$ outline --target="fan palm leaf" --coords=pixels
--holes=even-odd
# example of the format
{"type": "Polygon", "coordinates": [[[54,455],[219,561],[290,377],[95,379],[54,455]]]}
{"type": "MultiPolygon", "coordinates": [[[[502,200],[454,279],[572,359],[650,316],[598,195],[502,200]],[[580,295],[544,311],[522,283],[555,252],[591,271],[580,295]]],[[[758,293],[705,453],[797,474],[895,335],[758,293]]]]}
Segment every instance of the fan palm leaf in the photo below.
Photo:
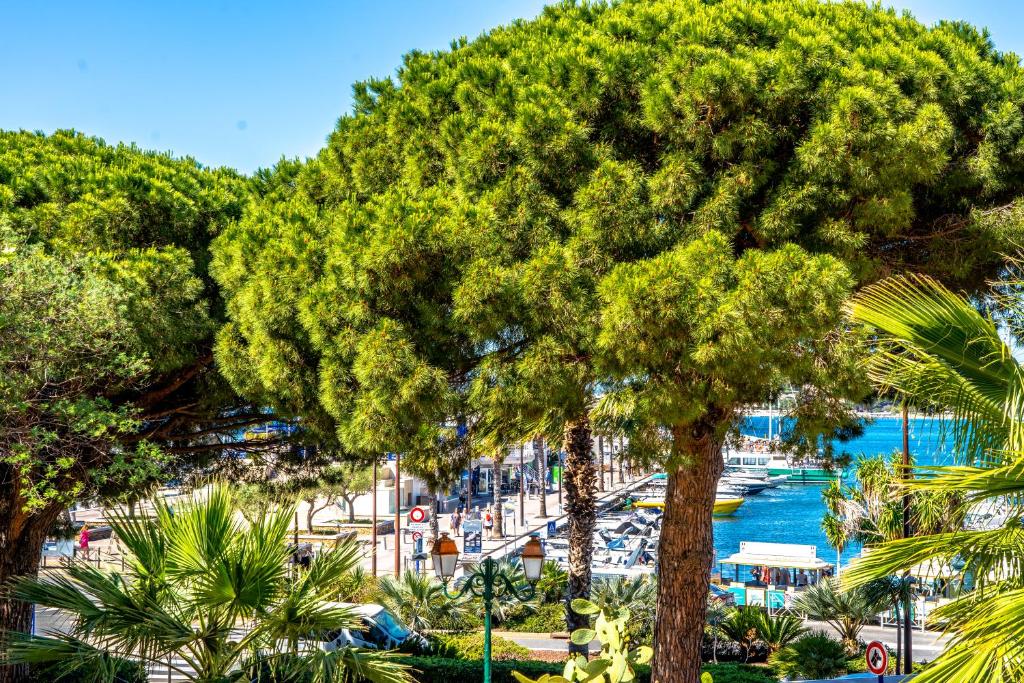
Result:
{"type": "Polygon", "coordinates": [[[799,595],[794,605],[795,609],[813,619],[825,622],[834,628],[850,652],[856,651],[858,637],[864,625],[876,616],[883,607],[863,590],[859,589],[843,590],[836,579],[828,579],[810,587],[799,595]]]}
{"type": "Polygon", "coordinates": [[[797,617],[789,615],[772,616],[763,611],[758,613],[756,627],[758,639],[768,647],[769,653],[773,653],[790,644],[807,632],[802,620],[797,617]]]}
{"type": "Polygon", "coordinates": [[[120,576],[83,563],[72,563],[65,574],[41,579],[25,578],[10,587],[14,598],[59,609],[70,616],[70,628],[30,638],[13,635],[5,645],[7,658],[12,662],[57,663],[67,672],[119,657],[168,666],[190,681],[238,681],[254,656],[274,658],[287,654],[317,682],[365,679],[387,683],[410,680],[406,668],[380,653],[342,649],[328,654],[312,643],[325,631],[360,625],[358,614],[335,602],[338,584],[359,564],[359,553],[352,541],[320,554],[308,571],[290,576],[287,531],[292,509],[273,510],[249,524],[242,523],[230,491],[214,485],[205,499],[186,502],[173,514],[160,500],[153,503],[157,513],[154,521],[115,516],[111,524],[124,543],[126,571],[120,576]]]}

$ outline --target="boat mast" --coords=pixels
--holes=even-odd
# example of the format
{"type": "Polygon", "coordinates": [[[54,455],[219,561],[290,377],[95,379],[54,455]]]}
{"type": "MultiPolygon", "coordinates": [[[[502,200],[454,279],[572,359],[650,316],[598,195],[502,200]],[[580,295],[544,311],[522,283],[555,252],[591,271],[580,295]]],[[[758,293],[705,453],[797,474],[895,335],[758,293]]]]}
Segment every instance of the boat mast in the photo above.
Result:
{"type": "Polygon", "coordinates": [[[768,408],[768,440],[771,441],[773,437],[772,426],[773,402],[769,399],[768,408]]]}

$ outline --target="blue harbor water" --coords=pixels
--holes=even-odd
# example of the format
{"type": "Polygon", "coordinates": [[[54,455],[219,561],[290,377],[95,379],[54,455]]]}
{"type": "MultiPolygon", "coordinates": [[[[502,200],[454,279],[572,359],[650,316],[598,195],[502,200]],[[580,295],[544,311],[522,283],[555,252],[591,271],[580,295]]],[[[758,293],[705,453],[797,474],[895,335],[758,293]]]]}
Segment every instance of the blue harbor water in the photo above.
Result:
{"type": "MultiPolygon", "coordinates": [[[[837,560],[835,550],[829,546],[820,525],[824,510],[820,495],[825,485],[786,485],[749,498],[733,517],[716,518],[714,526],[715,546],[718,559],[738,552],[740,541],[757,541],[814,545],[820,558],[833,563],[837,560]]],[[[836,443],[836,452],[845,452],[854,458],[892,453],[902,448],[902,428],[900,418],[877,418],[866,425],[863,436],[845,443],[836,443]]],[[[953,456],[942,444],[942,420],[929,418],[911,419],[909,439],[910,448],[917,464],[952,464],[953,456]]],[[[766,438],[768,431],[768,417],[749,417],[740,428],[743,433],[766,438]]],[[[858,546],[844,550],[842,561],[843,566],[861,550],[858,546]]],[[[773,432],[778,432],[778,417],[773,422],[773,432]]]]}

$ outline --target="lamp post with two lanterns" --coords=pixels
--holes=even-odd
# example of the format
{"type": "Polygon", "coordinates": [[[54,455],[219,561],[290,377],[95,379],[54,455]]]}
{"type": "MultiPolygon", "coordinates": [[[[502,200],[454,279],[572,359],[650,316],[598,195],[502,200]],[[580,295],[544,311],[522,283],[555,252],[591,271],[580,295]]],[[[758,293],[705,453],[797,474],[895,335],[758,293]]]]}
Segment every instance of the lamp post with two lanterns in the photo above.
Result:
{"type": "Polygon", "coordinates": [[[443,532],[435,542],[431,553],[434,571],[443,584],[443,592],[450,599],[457,600],[468,594],[482,598],[484,609],[484,683],[491,683],[491,613],[493,599],[510,593],[517,601],[526,602],[535,596],[534,584],[540,577],[544,561],[544,552],[538,534],[532,534],[530,540],[525,544],[521,555],[524,573],[529,585],[519,589],[499,568],[498,563],[490,557],[484,559],[475,571],[465,577],[465,584],[453,595],[447,591],[448,582],[453,578],[458,561],[459,552],[456,542],[443,532]]]}

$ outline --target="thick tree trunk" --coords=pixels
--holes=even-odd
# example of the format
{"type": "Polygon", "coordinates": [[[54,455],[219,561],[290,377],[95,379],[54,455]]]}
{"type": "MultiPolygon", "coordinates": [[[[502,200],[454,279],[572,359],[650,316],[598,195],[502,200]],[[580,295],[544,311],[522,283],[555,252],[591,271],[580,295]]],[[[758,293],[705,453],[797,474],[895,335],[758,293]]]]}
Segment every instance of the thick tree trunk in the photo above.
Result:
{"type": "MultiPolygon", "coordinates": [[[[592,454],[592,437],[589,420],[584,416],[567,424],[564,431],[564,447],[566,454],[565,468],[562,475],[565,488],[565,511],[568,517],[569,563],[568,589],[566,595],[566,618],[568,631],[589,626],[589,617],[572,612],[571,603],[574,598],[589,598],[591,588],[591,566],[593,551],[593,536],[596,523],[595,498],[596,476],[592,454]]],[[[589,646],[574,646],[570,641],[569,652],[588,653],[589,646]]]]}
{"type": "MultiPolygon", "coordinates": [[[[20,510],[21,501],[6,496],[4,501],[0,502],[0,585],[4,585],[16,576],[37,576],[43,544],[48,533],[63,510],[63,506],[52,505],[37,513],[27,514],[20,510]]],[[[5,600],[0,597],[0,632],[30,632],[32,609],[30,604],[17,601],[5,600]]],[[[0,666],[0,683],[27,683],[32,680],[26,666],[0,666]]]]}
{"type": "Polygon", "coordinates": [[[493,508],[492,512],[493,526],[491,537],[500,539],[504,538],[503,521],[503,501],[501,491],[501,487],[502,477],[501,472],[503,465],[506,452],[504,449],[499,453],[495,453],[494,460],[492,482],[492,494],[493,508]]]}
{"type": "Polygon", "coordinates": [[[308,499],[304,502],[308,503],[308,508],[306,518],[306,528],[308,532],[313,533],[313,520],[317,510],[314,506],[315,506],[316,499],[308,499]]]}
{"type": "Polygon", "coordinates": [[[700,680],[701,646],[713,553],[712,516],[717,481],[723,469],[721,428],[709,419],[690,427],[673,429],[673,460],[679,466],[669,473],[666,501],[659,548],[657,621],[655,631],[652,683],[690,682],[700,680]]]}
{"type": "Polygon", "coordinates": [[[539,515],[543,518],[548,516],[546,504],[547,486],[547,457],[545,445],[543,439],[539,438],[535,440],[535,452],[538,454],[536,459],[537,465],[538,486],[540,495],[539,508],[539,515]]]}
{"type": "Polygon", "coordinates": [[[354,502],[355,498],[354,496],[350,498],[346,498],[346,500],[348,511],[348,521],[351,525],[355,523],[354,502]]]}

